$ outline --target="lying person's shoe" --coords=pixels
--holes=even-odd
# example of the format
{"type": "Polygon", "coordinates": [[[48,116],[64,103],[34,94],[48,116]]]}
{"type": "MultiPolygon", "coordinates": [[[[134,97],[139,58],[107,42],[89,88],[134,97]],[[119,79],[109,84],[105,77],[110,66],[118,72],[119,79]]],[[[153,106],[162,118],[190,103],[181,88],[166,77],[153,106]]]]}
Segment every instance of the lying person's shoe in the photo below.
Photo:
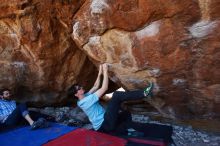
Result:
{"type": "Polygon", "coordinates": [[[150,98],[153,96],[153,84],[154,83],[150,82],[148,87],[144,89],[144,96],[150,98]]]}
{"type": "Polygon", "coordinates": [[[42,118],[37,119],[42,123],[39,128],[45,128],[49,127],[49,124],[46,119],[42,118]]]}
{"type": "Polygon", "coordinates": [[[38,120],[34,122],[31,126],[32,131],[33,130],[41,128],[45,128],[49,126],[49,123],[43,118],[39,118],[38,120]]]}
{"type": "Polygon", "coordinates": [[[41,121],[37,120],[38,121],[34,121],[34,122],[31,126],[31,130],[34,130],[39,128],[42,123],[41,121]]]}

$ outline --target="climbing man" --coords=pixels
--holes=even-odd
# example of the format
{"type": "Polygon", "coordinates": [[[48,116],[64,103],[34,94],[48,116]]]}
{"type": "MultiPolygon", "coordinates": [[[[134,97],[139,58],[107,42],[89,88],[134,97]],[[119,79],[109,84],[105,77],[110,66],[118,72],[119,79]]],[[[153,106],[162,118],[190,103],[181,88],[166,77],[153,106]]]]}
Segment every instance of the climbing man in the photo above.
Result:
{"type": "Polygon", "coordinates": [[[112,97],[107,106],[106,110],[100,105],[99,100],[104,94],[107,90],[109,81],[108,76],[108,68],[107,64],[102,64],[104,65],[100,65],[99,70],[98,76],[93,87],[86,93],[82,86],[78,85],[80,84],[75,84],[70,87],[68,91],[68,94],[73,97],[78,99],[77,104],[85,113],[88,117],[93,126],[94,130],[101,132],[108,133],[110,133],[116,130],[119,123],[121,104],[124,101],[131,100],[135,100],[139,99],[148,98],[152,95],[153,84],[151,83],[143,90],[138,90],[125,92],[117,91],[114,92],[112,97]],[[103,73],[103,79],[101,87],[99,89],[101,76],[103,73]]]}

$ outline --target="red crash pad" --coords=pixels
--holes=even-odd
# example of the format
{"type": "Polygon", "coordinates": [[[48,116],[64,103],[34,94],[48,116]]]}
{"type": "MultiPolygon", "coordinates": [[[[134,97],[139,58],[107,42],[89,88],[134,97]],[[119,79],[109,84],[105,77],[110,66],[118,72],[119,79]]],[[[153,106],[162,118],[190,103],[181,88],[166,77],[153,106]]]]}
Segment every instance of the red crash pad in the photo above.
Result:
{"type": "Polygon", "coordinates": [[[102,133],[90,130],[79,128],[60,137],[56,139],[45,144],[43,145],[46,146],[126,146],[124,145],[128,142],[124,139],[120,138],[102,133]]]}

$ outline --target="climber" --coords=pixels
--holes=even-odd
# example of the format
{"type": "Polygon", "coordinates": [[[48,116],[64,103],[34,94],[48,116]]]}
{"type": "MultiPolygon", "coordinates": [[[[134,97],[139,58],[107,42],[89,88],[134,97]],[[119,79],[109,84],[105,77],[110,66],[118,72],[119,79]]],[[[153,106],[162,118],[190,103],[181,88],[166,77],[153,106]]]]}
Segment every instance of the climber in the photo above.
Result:
{"type": "Polygon", "coordinates": [[[151,84],[143,90],[130,91],[126,92],[116,91],[114,92],[112,97],[107,106],[106,110],[100,105],[99,100],[104,94],[107,91],[108,87],[108,68],[107,64],[102,64],[104,65],[100,65],[98,75],[94,85],[86,94],[83,88],[83,87],[78,84],[75,84],[70,87],[68,91],[69,96],[73,97],[78,99],[77,104],[81,109],[85,112],[93,126],[94,130],[106,133],[110,133],[113,131],[117,129],[117,125],[119,125],[118,120],[120,117],[120,105],[123,101],[130,100],[135,100],[145,98],[149,98],[152,92],[153,86],[152,82],[151,84]],[[101,87],[99,88],[101,76],[103,73],[103,79],[101,87]]]}
{"type": "Polygon", "coordinates": [[[21,121],[22,120],[22,116],[28,122],[31,127],[32,130],[40,128],[48,127],[48,123],[47,122],[44,118],[40,118],[36,121],[35,121],[30,117],[29,112],[27,109],[26,104],[22,103],[18,104],[13,100],[11,100],[11,97],[10,90],[5,88],[0,90],[0,121],[1,127],[5,127],[4,126],[6,127],[4,128],[11,127],[9,128],[17,126],[21,121]]]}

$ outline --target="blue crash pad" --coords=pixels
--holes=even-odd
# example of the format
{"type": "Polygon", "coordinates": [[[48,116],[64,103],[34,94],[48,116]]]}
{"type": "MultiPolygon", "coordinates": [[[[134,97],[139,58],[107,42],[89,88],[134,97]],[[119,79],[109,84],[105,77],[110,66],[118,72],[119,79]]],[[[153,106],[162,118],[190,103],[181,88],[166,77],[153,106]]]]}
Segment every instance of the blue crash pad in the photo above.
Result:
{"type": "Polygon", "coordinates": [[[0,133],[0,141],[1,139],[0,145],[3,146],[40,146],[45,143],[56,138],[65,134],[73,130],[77,129],[77,127],[71,127],[55,123],[50,123],[50,127],[42,129],[31,130],[30,127],[31,126],[27,126],[11,130],[4,133],[0,133]]]}

